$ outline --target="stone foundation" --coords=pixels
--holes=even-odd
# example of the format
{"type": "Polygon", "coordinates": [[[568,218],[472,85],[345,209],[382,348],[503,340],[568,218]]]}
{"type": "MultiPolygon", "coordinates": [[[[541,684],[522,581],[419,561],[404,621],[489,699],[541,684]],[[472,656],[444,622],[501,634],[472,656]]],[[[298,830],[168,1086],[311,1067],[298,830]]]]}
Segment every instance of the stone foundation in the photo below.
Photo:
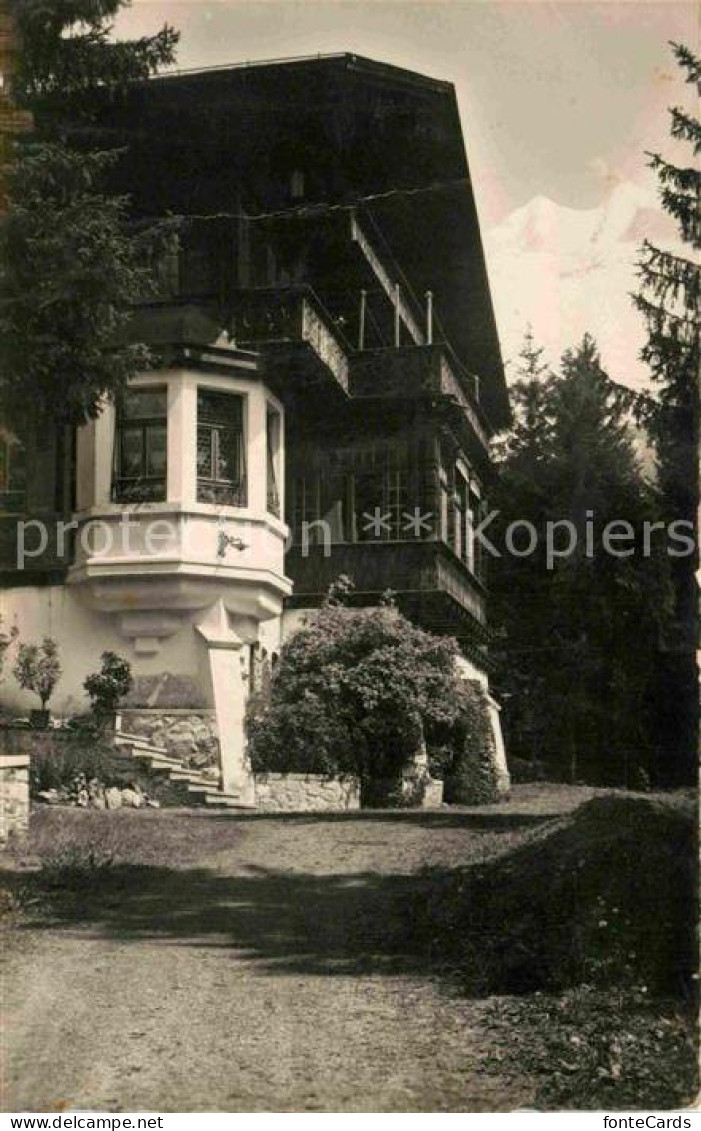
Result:
{"type": "Polygon", "coordinates": [[[193,710],[187,709],[167,711],[160,709],[125,709],[120,714],[119,729],[127,733],[141,736],[150,743],[182,761],[184,765],[201,770],[219,770],[219,742],[216,715],[213,710],[193,710]]]}
{"type": "Polygon", "coordinates": [[[16,754],[0,756],[0,847],[5,846],[10,838],[14,839],[24,837],[28,831],[29,809],[29,756],[16,754]]]}
{"type": "Polygon", "coordinates": [[[255,805],[260,812],[339,811],[356,810],[360,808],[360,790],[358,781],[353,778],[341,779],[309,774],[270,774],[255,774],[255,805]]]}
{"type": "Polygon", "coordinates": [[[436,808],[441,806],[443,802],[443,796],[444,786],[442,780],[434,779],[430,779],[425,782],[424,793],[421,805],[422,808],[436,808]]]}
{"type": "Polygon", "coordinates": [[[427,773],[417,773],[407,772],[399,778],[387,779],[373,779],[365,783],[362,796],[362,804],[365,809],[389,809],[393,808],[412,809],[429,809],[441,807],[443,800],[444,784],[442,780],[430,778],[427,773]]]}

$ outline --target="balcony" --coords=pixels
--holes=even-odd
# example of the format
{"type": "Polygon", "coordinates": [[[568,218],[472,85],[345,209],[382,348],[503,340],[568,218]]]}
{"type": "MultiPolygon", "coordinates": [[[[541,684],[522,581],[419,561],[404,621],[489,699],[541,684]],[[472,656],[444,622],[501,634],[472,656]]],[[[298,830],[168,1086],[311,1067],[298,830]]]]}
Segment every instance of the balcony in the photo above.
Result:
{"type": "Polygon", "coordinates": [[[350,392],[353,397],[415,397],[423,395],[442,396],[455,405],[484,451],[488,451],[492,429],[478,401],[476,380],[464,371],[447,344],[435,344],[361,351],[353,355],[350,374],[350,392]]]}
{"type": "Polygon", "coordinates": [[[301,381],[316,378],[321,384],[331,379],[336,389],[347,396],[349,389],[349,371],[348,348],[343,336],[312,289],[308,287],[286,287],[244,290],[236,292],[233,298],[230,332],[239,347],[264,351],[268,361],[267,373],[274,384],[282,379],[287,387],[291,379],[301,381]]]}
{"type": "Polygon", "coordinates": [[[354,580],[356,596],[364,603],[390,589],[398,594],[403,607],[411,606],[421,622],[434,629],[460,634],[462,626],[467,620],[477,628],[486,624],[486,595],[483,586],[443,542],[429,540],[367,543],[344,543],[331,545],[329,556],[325,556],[323,546],[309,546],[305,554],[301,547],[293,547],[286,556],[285,567],[294,584],[293,596],[289,600],[290,607],[307,607],[317,602],[339,575],[346,574],[354,580]]]}

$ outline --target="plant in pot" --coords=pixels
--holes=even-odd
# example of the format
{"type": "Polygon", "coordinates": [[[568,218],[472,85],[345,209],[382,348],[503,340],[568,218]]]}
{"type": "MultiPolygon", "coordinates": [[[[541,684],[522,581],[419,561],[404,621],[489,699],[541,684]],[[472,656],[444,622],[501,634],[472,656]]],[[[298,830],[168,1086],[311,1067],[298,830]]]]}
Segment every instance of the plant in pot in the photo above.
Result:
{"type": "Polygon", "coordinates": [[[38,729],[44,729],[49,726],[50,714],[47,705],[62,673],[58,652],[58,645],[51,637],[45,637],[40,645],[33,643],[20,643],[13,672],[17,681],[23,689],[29,690],[38,695],[41,702],[41,710],[33,709],[30,713],[30,724],[38,729]]]}
{"type": "Polygon", "coordinates": [[[90,698],[92,715],[99,729],[103,730],[113,724],[116,711],[120,701],[131,689],[133,682],[130,662],[111,651],[104,651],[101,657],[101,668],[99,672],[88,675],[83,685],[90,698]]]}

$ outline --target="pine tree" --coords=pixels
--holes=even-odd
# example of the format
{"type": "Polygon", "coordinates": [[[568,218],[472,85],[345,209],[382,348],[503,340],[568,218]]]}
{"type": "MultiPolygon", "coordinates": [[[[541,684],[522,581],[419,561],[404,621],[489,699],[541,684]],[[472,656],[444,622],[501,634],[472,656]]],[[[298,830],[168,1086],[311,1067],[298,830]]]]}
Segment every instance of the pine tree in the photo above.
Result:
{"type": "Polygon", "coordinates": [[[18,60],[13,79],[14,97],[19,103],[32,109],[47,127],[48,120],[72,130],[82,121],[91,118],[96,91],[106,89],[116,95],[130,82],[146,79],[173,62],[180,34],[167,24],[154,35],[130,41],[111,40],[112,22],[122,9],[129,6],[129,0],[9,0],[19,47],[18,60]]]}
{"type": "Polygon", "coordinates": [[[543,451],[535,421],[531,448],[523,446],[524,433],[517,399],[514,432],[521,436],[504,460],[499,495],[502,530],[512,521],[530,521],[541,537],[536,553],[522,558],[505,553],[495,573],[495,610],[504,633],[501,690],[507,692],[507,721],[511,752],[529,761],[540,760],[558,777],[607,784],[634,784],[641,770],[656,771],[648,705],[660,622],[669,603],[665,561],[659,553],[649,558],[640,552],[643,524],[658,519],[657,491],[644,480],[630,437],[628,403],[603,369],[594,340],[587,334],[577,349],[565,352],[559,374],[549,376],[541,392],[543,417],[547,420],[547,442],[543,451]],[[542,549],[546,522],[572,522],[577,532],[577,549],[548,570],[542,549]],[[635,554],[621,559],[602,550],[602,529],[613,519],[631,524],[635,554]],[[587,553],[587,526],[594,532],[593,554],[587,553]]]}
{"type": "Polygon", "coordinates": [[[520,361],[517,370],[517,378],[509,388],[515,424],[507,437],[505,449],[501,455],[508,453],[512,466],[516,459],[527,465],[536,465],[546,457],[550,441],[552,421],[549,411],[549,394],[552,378],[548,365],[543,361],[544,347],[536,346],[532,328],[529,323],[526,329],[523,344],[518,356],[520,361]]]}
{"type": "MultiPolygon", "coordinates": [[[[640,293],[633,297],[646,322],[648,338],[641,355],[649,367],[657,394],[653,408],[646,413],[646,422],[656,447],[667,522],[682,521],[695,536],[696,552],[673,562],[676,603],[674,625],[664,644],[660,667],[661,741],[668,745],[668,782],[694,781],[698,730],[698,674],[695,656],[698,633],[698,591],[695,576],[698,567],[699,425],[699,338],[698,315],[701,274],[698,257],[701,246],[701,171],[697,162],[701,149],[701,122],[678,107],[670,109],[672,138],[690,145],[694,160],[686,168],[671,163],[658,154],[650,154],[650,164],[658,176],[662,206],[677,222],[682,240],[693,254],[687,259],[645,242],[639,267],[640,293]]],[[[672,44],[675,59],[698,92],[701,81],[701,61],[682,45],[672,44]]]]}
{"type": "Polygon", "coordinates": [[[99,147],[93,111],[97,98],[117,97],[129,81],[146,78],[172,59],[178,35],[169,27],[137,41],[110,42],[110,22],[127,0],[11,0],[18,48],[13,85],[14,101],[34,114],[35,129],[30,138],[17,143],[11,167],[5,170],[9,201],[0,236],[0,415],[20,433],[27,428],[27,405],[31,405],[31,424],[79,424],[99,413],[105,396],[114,396],[149,359],[146,348],[122,343],[132,304],[147,294],[150,281],[149,260],[163,245],[173,241],[173,225],[161,224],[139,231],[128,228],[128,200],[112,195],[104,183],[121,154],[99,147]]]}

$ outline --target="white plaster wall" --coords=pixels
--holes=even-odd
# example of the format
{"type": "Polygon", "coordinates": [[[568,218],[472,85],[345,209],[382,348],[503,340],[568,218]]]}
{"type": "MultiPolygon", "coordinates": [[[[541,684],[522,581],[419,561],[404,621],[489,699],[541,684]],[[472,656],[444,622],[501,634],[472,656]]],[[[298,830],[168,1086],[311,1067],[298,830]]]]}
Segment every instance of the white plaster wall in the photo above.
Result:
{"type": "MultiPolygon", "coordinates": [[[[159,652],[149,655],[136,654],[132,640],[120,635],[117,618],[87,608],[70,585],[41,588],[33,587],[10,590],[0,595],[0,610],[5,628],[17,624],[21,641],[39,641],[47,634],[58,641],[63,672],[50,704],[53,715],[61,717],[85,710],[89,702],[81,686],[87,675],[99,669],[101,652],[111,649],[130,661],[135,676],[161,675],[166,672],[190,678],[195,683],[203,706],[211,706],[212,702],[205,643],[193,629],[193,616],[184,616],[173,635],[162,640],[159,652]]],[[[39,705],[35,695],[20,689],[11,673],[15,650],[11,649],[7,656],[0,691],[0,709],[22,713],[39,705]]]]}
{"type": "Polygon", "coordinates": [[[488,677],[485,671],[477,667],[471,660],[461,656],[457,662],[458,670],[461,677],[467,680],[479,682],[482,687],[487,691],[489,686],[488,681],[488,677]]]}

